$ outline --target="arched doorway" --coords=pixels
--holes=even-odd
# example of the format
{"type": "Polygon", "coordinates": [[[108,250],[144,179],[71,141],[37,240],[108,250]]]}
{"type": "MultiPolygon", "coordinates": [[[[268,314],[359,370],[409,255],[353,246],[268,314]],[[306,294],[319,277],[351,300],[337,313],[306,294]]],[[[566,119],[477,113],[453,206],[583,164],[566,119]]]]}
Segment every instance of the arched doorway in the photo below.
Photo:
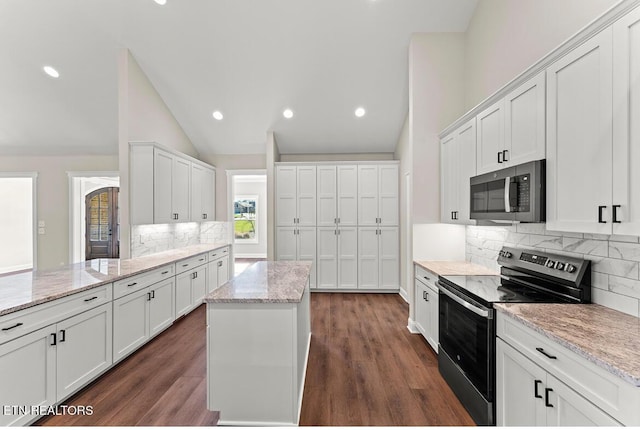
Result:
{"type": "Polygon", "coordinates": [[[98,258],[119,258],[119,226],[118,203],[119,187],[104,187],[91,192],[86,196],[85,201],[86,216],[85,249],[85,259],[88,260],[98,258]]]}

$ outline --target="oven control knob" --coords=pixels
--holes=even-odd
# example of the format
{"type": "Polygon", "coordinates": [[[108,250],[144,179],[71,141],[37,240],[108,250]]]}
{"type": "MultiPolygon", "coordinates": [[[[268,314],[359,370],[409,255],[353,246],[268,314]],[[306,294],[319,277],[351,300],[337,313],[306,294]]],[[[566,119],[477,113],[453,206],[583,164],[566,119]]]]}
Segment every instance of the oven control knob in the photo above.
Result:
{"type": "Polygon", "coordinates": [[[566,264],[559,261],[555,263],[555,269],[560,270],[564,270],[566,264]]]}
{"type": "Polygon", "coordinates": [[[576,271],[576,267],[574,265],[570,264],[566,264],[565,269],[566,272],[572,273],[576,271]]]}
{"type": "Polygon", "coordinates": [[[556,262],[552,260],[547,260],[546,264],[544,265],[549,268],[553,268],[556,262]]]}
{"type": "Polygon", "coordinates": [[[510,258],[512,257],[512,253],[508,251],[506,251],[502,250],[504,251],[500,251],[500,255],[504,258],[510,258]]]}

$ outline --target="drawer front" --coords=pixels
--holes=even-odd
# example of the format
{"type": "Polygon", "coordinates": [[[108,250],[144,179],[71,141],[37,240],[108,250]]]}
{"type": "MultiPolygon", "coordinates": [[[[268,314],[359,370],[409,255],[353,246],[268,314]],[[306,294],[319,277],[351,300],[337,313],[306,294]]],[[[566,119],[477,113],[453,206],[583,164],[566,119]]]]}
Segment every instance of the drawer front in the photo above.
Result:
{"type": "Polygon", "coordinates": [[[576,391],[617,420],[626,425],[640,425],[640,411],[637,406],[640,402],[640,389],[601,368],[556,342],[535,331],[501,312],[497,312],[497,335],[548,372],[576,391]]]}
{"type": "Polygon", "coordinates": [[[225,256],[229,255],[229,248],[228,246],[226,247],[217,249],[209,252],[209,259],[210,261],[221,258],[225,256]]]}
{"type": "Polygon", "coordinates": [[[115,299],[126,295],[147,287],[155,283],[159,282],[175,275],[175,264],[169,264],[158,269],[123,279],[115,283],[113,293],[115,299]]]}
{"type": "Polygon", "coordinates": [[[437,287],[436,287],[435,283],[438,278],[438,276],[431,272],[418,265],[414,265],[415,269],[415,277],[425,284],[433,290],[437,291],[437,287]]]}
{"type": "Polygon", "coordinates": [[[176,274],[184,273],[185,272],[208,262],[208,254],[204,253],[178,262],[176,264],[176,274]]]}
{"type": "Polygon", "coordinates": [[[109,284],[98,287],[26,309],[0,317],[0,344],[4,343],[50,324],[59,322],[64,319],[112,301],[112,284],[109,284]]]}

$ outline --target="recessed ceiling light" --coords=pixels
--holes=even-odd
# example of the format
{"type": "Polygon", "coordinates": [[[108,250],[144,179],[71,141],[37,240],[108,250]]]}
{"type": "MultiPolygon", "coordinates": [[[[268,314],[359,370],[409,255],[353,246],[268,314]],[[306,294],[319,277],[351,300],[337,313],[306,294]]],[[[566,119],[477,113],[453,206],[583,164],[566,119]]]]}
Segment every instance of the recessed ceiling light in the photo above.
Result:
{"type": "Polygon", "coordinates": [[[357,117],[363,117],[366,113],[365,109],[362,107],[358,107],[355,111],[356,118],[357,117]]]}
{"type": "Polygon", "coordinates": [[[223,114],[219,111],[214,111],[213,114],[212,113],[214,119],[218,120],[222,120],[224,118],[223,114]]]}
{"type": "Polygon", "coordinates": [[[291,119],[293,116],[293,111],[290,109],[285,109],[283,112],[283,116],[287,119],[291,119]]]}
{"type": "Polygon", "coordinates": [[[165,5],[167,0],[154,0],[157,4],[161,5],[165,5]]]}
{"type": "Polygon", "coordinates": [[[44,66],[43,69],[46,74],[54,78],[58,78],[59,76],[59,72],[54,68],[50,66],[44,66]]]}

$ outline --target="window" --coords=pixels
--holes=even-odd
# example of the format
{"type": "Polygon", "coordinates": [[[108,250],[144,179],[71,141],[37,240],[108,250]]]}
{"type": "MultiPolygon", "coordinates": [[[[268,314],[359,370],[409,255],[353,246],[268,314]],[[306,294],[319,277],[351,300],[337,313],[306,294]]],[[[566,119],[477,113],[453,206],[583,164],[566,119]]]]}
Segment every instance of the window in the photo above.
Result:
{"type": "Polygon", "coordinates": [[[258,196],[236,196],[234,202],[234,236],[236,241],[242,243],[258,243],[256,227],[257,227],[258,196]]]}

